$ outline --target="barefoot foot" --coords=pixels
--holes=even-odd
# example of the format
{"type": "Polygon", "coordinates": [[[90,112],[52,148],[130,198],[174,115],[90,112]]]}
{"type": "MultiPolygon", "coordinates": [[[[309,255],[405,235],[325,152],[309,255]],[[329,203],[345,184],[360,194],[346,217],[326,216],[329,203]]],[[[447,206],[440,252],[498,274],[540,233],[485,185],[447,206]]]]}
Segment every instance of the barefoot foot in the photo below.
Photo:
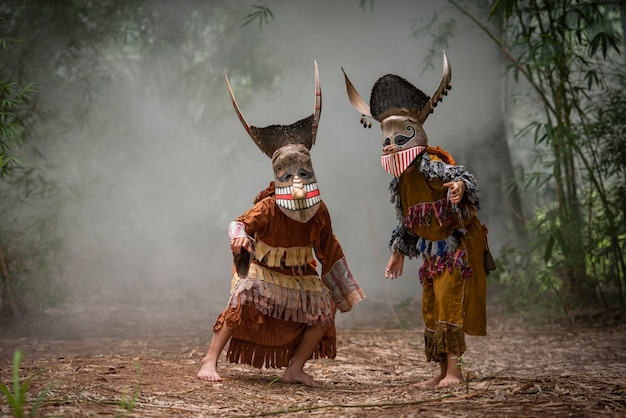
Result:
{"type": "Polygon", "coordinates": [[[462,381],[462,379],[456,376],[446,376],[445,378],[441,379],[439,383],[438,382],[438,387],[447,387],[459,385],[462,381]]]}
{"type": "Polygon", "coordinates": [[[293,383],[302,384],[307,386],[318,387],[322,387],[323,383],[315,380],[309,375],[302,371],[296,371],[287,369],[283,375],[282,380],[289,383],[293,383]]]}
{"type": "Polygon", "coordinates": [[[436,386],[444,379],[444,376],[438,375],[436,376],[431,378],[425,381],[419,382],[414,384],[413,386],[417,388],[422,388],[436,386]]]}
{"type": "Polygon", "coordinates": [[[222,380],[216,370],[216,366],[214,362],[208,361],[203,361],[201,368],[197,375],[197,379],[208,381],[219,382],[222,380]]]}

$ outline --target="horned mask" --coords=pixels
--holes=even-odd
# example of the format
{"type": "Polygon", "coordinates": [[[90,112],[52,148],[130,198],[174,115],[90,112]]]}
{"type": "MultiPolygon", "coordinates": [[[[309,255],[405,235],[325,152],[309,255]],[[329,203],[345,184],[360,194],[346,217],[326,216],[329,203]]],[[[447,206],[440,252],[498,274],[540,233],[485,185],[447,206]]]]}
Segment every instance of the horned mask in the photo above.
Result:
{"type": "Polygon", "coordinates": [[[370,106],[366,103],[352,84],[343,69],[348,96],[353,108],[362,115],[361,124],[365,127],[372,127],[367,118],[372,118],[381,123],[383,141],[381,163],[384,170],[398,178],[404,171],[425,149],[428,144],[428,138],[423,128],[423,124],[430,114],[451,88],[451,69],[447,56],[444,50],[443,55],[443,72],[440,84],[433,96],[429,96],[400,76],[388,74],[378,79],[374,85],[370,97],[370,106]]]}
{"type": "Polygon", "coordinates": [[[226,75],[226,81],[232,103],[239,118],[244,128],[261,151],[271,158],[274,172],[275,194],[276,203],[282,212],[292,219],[304,223],[308,222],[317,212],[321,199],[309,151],[315,143],[321,111],[322,100],[317,63],[314,60],[315,84],[315,98],[313,114],[290,125],[272,125],[260,128],[248,124],[242,114],[236,101],[229,81],[226,75]]]}

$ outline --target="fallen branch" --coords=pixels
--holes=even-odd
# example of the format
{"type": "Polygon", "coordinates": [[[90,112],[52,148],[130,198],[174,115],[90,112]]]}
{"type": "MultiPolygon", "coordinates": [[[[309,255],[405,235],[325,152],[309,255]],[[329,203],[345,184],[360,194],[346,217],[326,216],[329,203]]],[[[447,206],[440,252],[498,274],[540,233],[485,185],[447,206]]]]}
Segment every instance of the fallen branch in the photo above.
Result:
{"type": "Polygon", "coordinates": [[[447,398],[456,397],[456,395],[450,394],[437,398],[424,400],[420,400],[401,402],[380,403],[366,404],[333,404],[286,409],[264,412],[257,414],[237,416],[237,418],[272,416],[307,411],[335,408],[369,408],[392,407],[417,405],[434,402],[439,402],[447,398]]]}

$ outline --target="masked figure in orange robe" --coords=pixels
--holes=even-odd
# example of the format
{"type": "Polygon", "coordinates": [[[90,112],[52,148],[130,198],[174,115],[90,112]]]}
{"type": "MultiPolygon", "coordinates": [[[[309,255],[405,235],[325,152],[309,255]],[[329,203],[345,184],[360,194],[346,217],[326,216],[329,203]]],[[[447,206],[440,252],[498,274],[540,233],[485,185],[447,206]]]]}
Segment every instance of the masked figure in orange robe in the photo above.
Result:
{"type": "Polygon", "coordinates": [[[227,78],[227,83],[233,104],[243,126],[262,152],[271,158],[275,180],[255,198],[253,207],[233,221],[229,226],[234,265],[230,296],[226,309],[220,314],[214,326],[214,336],[197,377],[203,380],[221,381],[217,368],[218,357],[229,340],[227,357],[230,362],[248,364],[258,368],[284,368],[283,381],[314,386],[322,384],[303,371],[304,364],[311,358],[335,358],[336,352],[335,311],[347,312],[365,296],[357,281],[353,278],[339,242],[333,231],[329,211],[321,198],[309,151],[315,142],[321,108],[321,94],[317,67],[315,63],[315,107],[312,115],[291,125],[273,125],[261,128],[248,125],[240,111],[227,78]]]}

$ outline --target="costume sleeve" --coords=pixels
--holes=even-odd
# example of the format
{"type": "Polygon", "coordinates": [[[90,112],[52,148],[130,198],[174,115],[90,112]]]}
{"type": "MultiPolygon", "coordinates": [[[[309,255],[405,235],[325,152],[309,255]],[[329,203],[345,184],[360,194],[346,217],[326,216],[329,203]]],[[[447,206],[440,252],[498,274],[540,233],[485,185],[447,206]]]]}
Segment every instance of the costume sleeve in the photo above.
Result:
{"type": "Polygon", "coordinates": [[[261,233],[267,227],[269,216],[270,218],[269,208],[266,200],[262,200],[257,203],[251,208],[243,214],[236,218],[234,222],[243,224],[246,234],[251,237],[255,237],[256,234],[261,233]]]}
{"type": "Polygon", "coordinates": [[[458,205],[454,206],[459,212],[463,218],[468,218],[478,211],[480,207],[477,182],[474,175],[468,172],[464,166],[451,165],[444,163],[435,163],[434,166],[442,166],[439,168],[441,171],[440,176],[445,182],[454,181],[464,181],[466,188],[461,201],[458,205]]]}
{"type": "Polygon", "coordinates": [[[321,218],[319,235],[314,244],[315,253],[322,266],[322,281],[330,290],[333,298],[337,305],[338,309],[342,312],[350,311],[355,304],[365,298],[365,294],[358,283],[353,277],[350,271],[344,254],[337,238],[333,233],[330,216],[327,208],[323,202],[318,211],[321,218]]]}
{"type": "Polygon", "coordinates": [[[474,175],[470,173],[466,170],[464,166],[452,166],[451,169],[454,174],[453,181],[464,181],[466,188],[463,197],[463,201],[472,205],[478,209],[479,208],[478,185],[474,175]]]}
{"type": "Polygon", "coordinates": [[[402,224],[399,224],[392,232],[389,244],[389,248],[391,252],[414,258],[420,255],[417,250],[417,246],[419,239],[417,236],[410,234],[402,224]]]}
{"type": "Polygon", "coordinates": [[[255,234],[265,227],[268,218],[267,213],[267,207],[262,201],[255,204],[253,207],[230,223],[228,229],[228,233],[231,240],[237,237],[248,236],[252,249],[251,253],[243,249],[239,254],[233,254],[233,261],[237,274],[241,277],[246,277],[248,273],[251,259],[255,258],[256,246],[255,234]]]}
{"type": "MultiPolygon", "coordinates": [[[[442,149],[432,159],[430,155],[423,155],[419,171],[428,181],[439,179],[444,183],[454,181],[464,181],[466,188],[462,201],[457,205],[453,205],[454,210],[458,211],[460,218],[467,219],[473,216],[479,208],[478,186],[475,177],[462,166],[455,165],[449,154],[442,155],[453,164],[445,162],[440,159],[442,149]]],[[[394,178],[389,187],[391,201],[395,207],[397,225],[392,232],[389,247],[392,252],[404,255],[410,258],[417,257],[421,254],[419,250],[421,238],[411,233],[404,225],[405,217],[399,190],[399,178],[394,178]]]]}
{"type": "Polygon", "coordinates": [[[439,178],[445,182],[456,181],[464,181],[466,188],[461,204],[471,205],[479,210],[478,185],[475,176],[467,171],[465,167],[461,165],[457,165],[451,155],[439,147],[433,148],[428,147],[429,154],[423,155],[420,171],[426,178],[439,178]]]}
{"type": "Polygon", "coordinates": [[[394,204],[396,215],[397,225],[392,232],[389,244],[389,248],[391,252],[407,256],[410,258],[418,257],[420,255],[417,250],[417,243],[419,239],[417,236],[410,234],[404,225],[404,218],[401,200],[399,194],[399,178],[394,178],[391,182],[389,187],[390,197],[390,201],[394,204]]]}

